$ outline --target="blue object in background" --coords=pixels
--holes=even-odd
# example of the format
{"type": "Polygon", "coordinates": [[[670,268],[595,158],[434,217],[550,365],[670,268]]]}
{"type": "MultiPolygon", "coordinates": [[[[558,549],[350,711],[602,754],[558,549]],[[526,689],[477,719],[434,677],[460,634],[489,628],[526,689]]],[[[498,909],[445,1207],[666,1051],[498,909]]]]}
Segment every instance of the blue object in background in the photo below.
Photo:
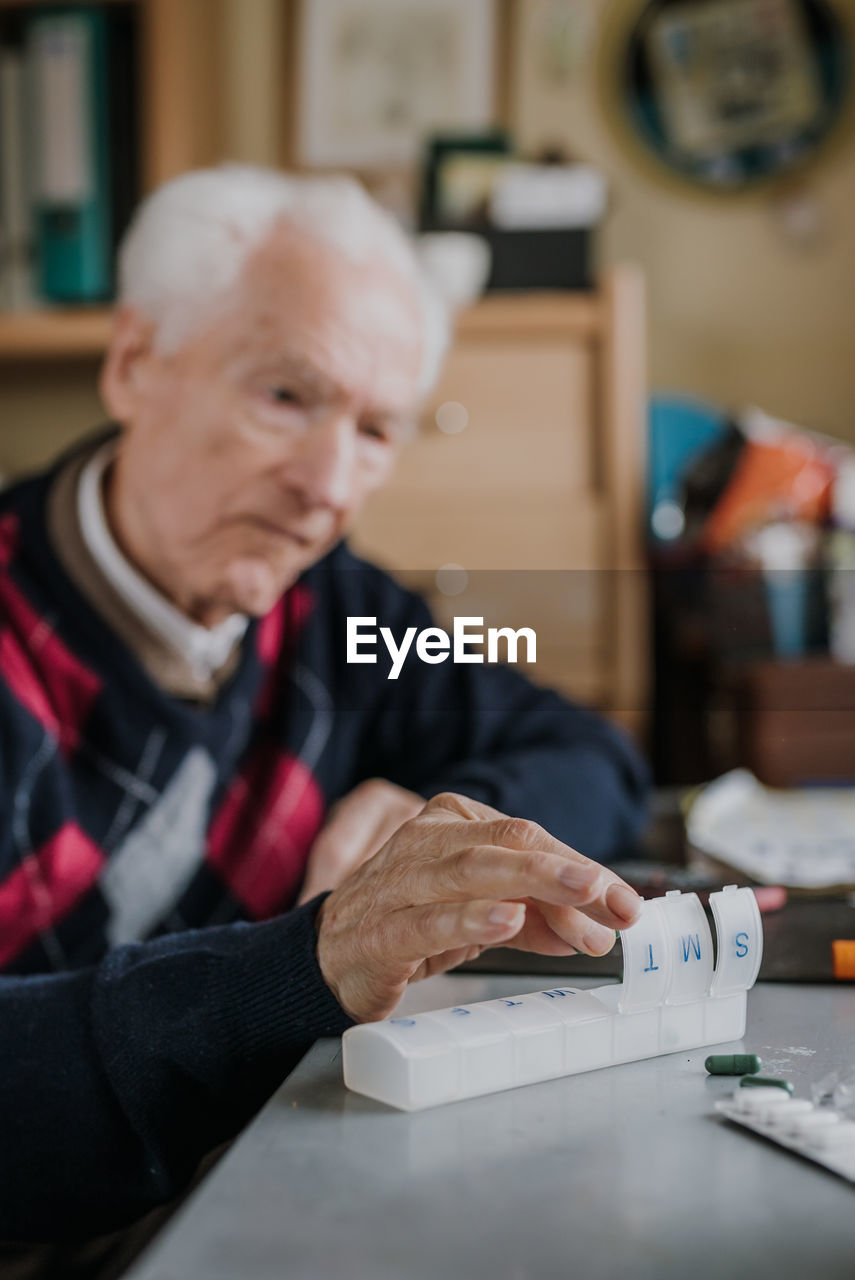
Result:
{"type": "Polygon", "coordinates": [[[803,657],[808,650],[809,571],[805,569],[790,570],[773,570],[763,573],[774,655],[778,658],[791,659],[803,657]]]}
{"type": "Polygon", "coordinates": [[[697,456],[708,448],[725,432],[728,420],[725,410],[696,398],[672,394],[658,394],[650,398],[648,427],[649,437],[647,495],[648,532],[654,542],[665,543],[676,540],[683,533],[682,482],[687,469],[697,456]]]}

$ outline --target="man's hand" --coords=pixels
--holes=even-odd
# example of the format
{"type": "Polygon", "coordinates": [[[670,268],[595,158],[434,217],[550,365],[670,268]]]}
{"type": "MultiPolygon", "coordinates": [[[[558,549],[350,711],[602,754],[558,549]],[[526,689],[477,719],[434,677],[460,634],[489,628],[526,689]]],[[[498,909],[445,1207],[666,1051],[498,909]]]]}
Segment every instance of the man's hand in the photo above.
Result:
{"type": "Polygon", "coordinates": [[[505,945],[549,955],[604,954],[614,945],[614,929],[632,924],[642,908],[639,896],[613,873],[555,839],[534,823],[504,816],[488,806],[453,794],[443,794],[428,802],[418,816],[405,823],[372,859],[359,867],[325,900],[319,913],[317,955],[324,979],[346,1012],[358,1022],[382,1019],[392,1012],[409,983],[453,967],[490,946],[505,945]]]}
{"type": "Polygon", "coordinates": [[[425,807],[424,798],[383,779],[375,778],[362,783],[336,804],[310,851],[305,878],[298,903],[304,903],[323,891],[336,889],[344,879],[375,854],[405,822],[414,817],[425,807]]]}

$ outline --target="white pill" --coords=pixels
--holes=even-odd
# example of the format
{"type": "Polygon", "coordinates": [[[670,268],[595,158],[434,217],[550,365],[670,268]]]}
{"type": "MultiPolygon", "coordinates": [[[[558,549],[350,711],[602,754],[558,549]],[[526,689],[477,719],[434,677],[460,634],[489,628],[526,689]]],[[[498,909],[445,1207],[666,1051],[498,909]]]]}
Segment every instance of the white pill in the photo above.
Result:
{"type": "Polygon", "coordinates": [[[796,1116],[805,1116],[813,1113],[814,1109],[812,1103],[804,1099],[791,1099],[788,1106],[784,1108],[778,1107],[770,1108],[768,1112],[764,1111],[761,1117],[779,1128],[789,1128],[792,1118],[796,1116]]]}
{"type": "Polygon", "coordinates": [[[837,1113],[823,1110],[815,1110],[809,1114],[793,1116],[792,1120],[787,1125],[787,1131],[797,1137],[806,1137],[814,1132],[829,1126],[834,1126],[838,1124],[840,1119],[837,1113]]]}
{"type": "Polygon", "coordinates": [[[749,1114],[755,1114],[766,1106],[786,1106],[790,1101],[789,1095],[783,1090],[773,1087],[765,1088],[759,1087],[737,1089],[734,1095],[733,1104],[738,1111],[749,1114]]]}
{"type": "Polygon", "coordinates": [[[855,1123],[843,1121],[837,1124],[824,1127],[808,1135],[808,1142],[812,1146],[824,1149],[851,1144],[855,1144],[855,1123]]]}
{"type": "Polygon", "coordinates": [[[751,1114],[759,1120],[764,1122],[778,1124],[784,1123],[784,1116],[789,1113],[794,1104],[791,1099],[787,1098],[783,1103],[777,1099],[770,1099],[761,1106],[755,1109],[751,1114]]]}

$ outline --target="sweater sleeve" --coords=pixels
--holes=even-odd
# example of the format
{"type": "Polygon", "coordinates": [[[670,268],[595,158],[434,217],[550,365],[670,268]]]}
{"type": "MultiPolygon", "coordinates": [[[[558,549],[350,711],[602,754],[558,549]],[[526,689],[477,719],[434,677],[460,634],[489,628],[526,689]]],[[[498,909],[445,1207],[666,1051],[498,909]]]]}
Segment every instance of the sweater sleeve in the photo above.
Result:
{"type": "Polygon", "coordinates": [[[237,1133],[317,1037],[341,1033],[351,1023],[323,982],[315,954],[315,918],[322,897],[270,922],[208,928],[114,949],[96,968],[48,976],[0,977],[0,1042],[16,1050],[5,1054],[0,1086],[3,1139],[0,1150],[0,1238],[34,1241],[84,1237],[121,1226],[176,1195],[191,1178],[202,1155],[237,1133]]]}
{"type": "MultiPolygon", "coordinates": [[[[631,849],[644,822],[649,781],[646,765],[628,737],[602,717],[534,684],[508,665],[445,662],[427,666],[411,653],[396,682],[385,680],[387,666],[371,668],[385,686],[379,697],[380,711],[372,732],[371,771],[428,798],[446,789],[466,794],[506,813],[538,822],[556,837],[594,859],[608,861],[631,849]]],[[[382,607],[399,644],[406,628],[434,625],[425,602],[388,580],[382,607]]]]}

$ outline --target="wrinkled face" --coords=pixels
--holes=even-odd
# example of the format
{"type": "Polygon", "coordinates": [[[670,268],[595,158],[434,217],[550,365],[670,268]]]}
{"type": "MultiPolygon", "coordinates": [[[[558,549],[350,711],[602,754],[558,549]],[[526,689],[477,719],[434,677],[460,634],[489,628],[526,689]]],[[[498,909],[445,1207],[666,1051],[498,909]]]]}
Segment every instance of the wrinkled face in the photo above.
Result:
{"type": "Polygon", "coordinates": [[[193,617],[209,626],[232,611],[265,614],[297,576],[326,552],[348,529],[366,497],[386,480],[417,410],[422,354],[422,326],[413,287],[380,259],[354,265],[333,248],[292,229],[279,228],[248,262],[229,305],[171,356],[157,354],[140,319],[131,313],[121,316],[101,386],[108,408],[125,427],[108,494],[108,511],[120,542],[148,576],[193,617]]]}

